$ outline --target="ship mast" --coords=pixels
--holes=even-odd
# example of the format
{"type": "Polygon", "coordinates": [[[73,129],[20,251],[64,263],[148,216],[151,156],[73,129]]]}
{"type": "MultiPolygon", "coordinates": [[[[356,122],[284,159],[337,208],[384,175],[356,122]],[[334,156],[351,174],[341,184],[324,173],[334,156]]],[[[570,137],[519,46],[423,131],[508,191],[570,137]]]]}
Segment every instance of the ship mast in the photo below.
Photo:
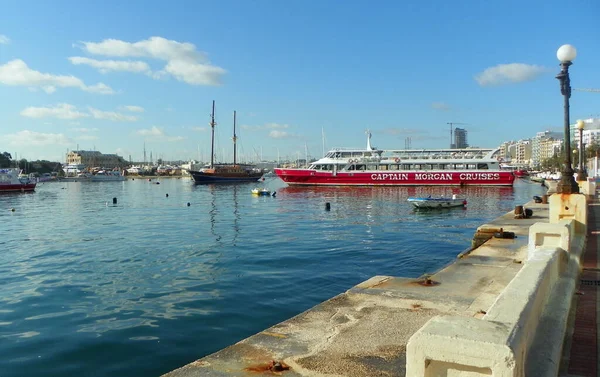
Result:
{"type": "Polygon", "coordinates": [[[236,111],[234,111],[233,130],[233,164],[236,165],[236,139],[237,141],[236,132],[236,111]]]}
{"type": "Polygon", "coordinates": [[[212,105],[211,122],[210,122],[212,134],[211,132],[211,159],[210,168],[212,169],[214,165],[214,131],[215,123],[214,118],[215,102],[213,99],[212,105]]]}

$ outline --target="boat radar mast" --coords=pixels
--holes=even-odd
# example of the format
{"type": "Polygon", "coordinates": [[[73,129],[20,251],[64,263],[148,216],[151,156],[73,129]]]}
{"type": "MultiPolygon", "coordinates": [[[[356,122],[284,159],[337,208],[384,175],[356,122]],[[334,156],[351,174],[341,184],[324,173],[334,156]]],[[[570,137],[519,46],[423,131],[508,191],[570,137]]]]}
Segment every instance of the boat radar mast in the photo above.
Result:
{"type": "Polygon", "coordinates": [[[373,150],[373,149],[370,142],[371,136],[372,136],[369,129],[367,129],[365,133],[366,133],[367,137],[367,145],[366,149],[369,150],[373,150]]]}

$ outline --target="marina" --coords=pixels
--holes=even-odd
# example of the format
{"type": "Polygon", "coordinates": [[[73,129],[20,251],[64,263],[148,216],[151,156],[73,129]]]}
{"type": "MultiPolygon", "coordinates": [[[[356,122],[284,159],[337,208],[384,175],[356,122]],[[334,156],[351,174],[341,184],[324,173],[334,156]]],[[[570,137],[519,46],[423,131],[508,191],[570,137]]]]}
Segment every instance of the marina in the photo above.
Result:
{"type": "Polygon", "coordinates": [[[475,228],[546,190],[540,186],[517,181],[514,187],[311,187],[288,187],[276,181],[267,183],[278,195],[268,200],[249,194],[254,185],[196,185],[189,179],[160,179],[160,185],[141,179],[105,184],[89,182],[56,182],[40,184],[33,195],[0,195],[0,218],[7,226],[2,248],[11,252],[0,254],[0,283],[4,284],[0,318],[3,334],[1,367],[7,377],[34,374],[43,368],[45,376],[62,376],[75,373],[102,376],[118,375],[137,376],[160,375],[221,349],[322,302],[375,275],[417,276],[441,268],[470,245],[475,228]],[[455,193],[470,198],[467,211],[415,212],[406,201],[409,196],[447,196],[455,193]],[[62,220],[49,222],[41,213],[51,212],[62,220]],[[331,211],[325,211],[325,203],[331,203],[331,211]],[[118,205],[112,205],[112,198],[118,198],[118,205]]]}

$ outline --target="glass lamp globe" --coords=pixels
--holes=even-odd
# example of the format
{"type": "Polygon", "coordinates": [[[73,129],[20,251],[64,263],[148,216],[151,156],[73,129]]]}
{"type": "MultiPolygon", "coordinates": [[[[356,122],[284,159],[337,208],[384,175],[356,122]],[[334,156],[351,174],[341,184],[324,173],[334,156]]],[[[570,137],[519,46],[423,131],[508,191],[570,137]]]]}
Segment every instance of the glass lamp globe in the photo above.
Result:
{"type": "Polygon", "coordinates": [[[557,51],[557,57],[559,61],[564,62],[569,62],[573,61],[576,57],[577,53],[577,51],[575,47],[569,44],[565,44],[560,47],[557,51]]]}
{"type": "Polygon", "coordinates": [[[582,120],[578,120],[577,123],[577,127],[579,130],[583,130],[585,126],[585,122],[582,120]]]}

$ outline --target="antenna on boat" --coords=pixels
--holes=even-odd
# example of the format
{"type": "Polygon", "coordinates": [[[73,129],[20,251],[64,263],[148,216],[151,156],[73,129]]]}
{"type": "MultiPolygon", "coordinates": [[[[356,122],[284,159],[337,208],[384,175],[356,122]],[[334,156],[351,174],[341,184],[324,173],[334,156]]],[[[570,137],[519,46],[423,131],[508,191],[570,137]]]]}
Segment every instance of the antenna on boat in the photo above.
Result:
{"type": "Polygon", "coordinates": [[[234,111],[233,128],[233,147],[234,145],[233,152],[233,164],[236,165],[236,142],[237,138],[236,133],[236,111],[234,111]]]}
{"type": "Polygon", "coordinates": [[[371,146],[370,142],[371,134],[369,129],[367,129],[365,133],[366,133],[367,137],[367,150],[373,150],[373,148],[371,146]]]}
{"type": "Polygon", "coordinates": [[[210,167],[213,168],[214,164],[214,129],[216,122],[215,124],[214,117],[215,105],[215,101],[213,100],[212,104],[211,123],[210,121],[211,129],[211,160],[210,167]]]}

